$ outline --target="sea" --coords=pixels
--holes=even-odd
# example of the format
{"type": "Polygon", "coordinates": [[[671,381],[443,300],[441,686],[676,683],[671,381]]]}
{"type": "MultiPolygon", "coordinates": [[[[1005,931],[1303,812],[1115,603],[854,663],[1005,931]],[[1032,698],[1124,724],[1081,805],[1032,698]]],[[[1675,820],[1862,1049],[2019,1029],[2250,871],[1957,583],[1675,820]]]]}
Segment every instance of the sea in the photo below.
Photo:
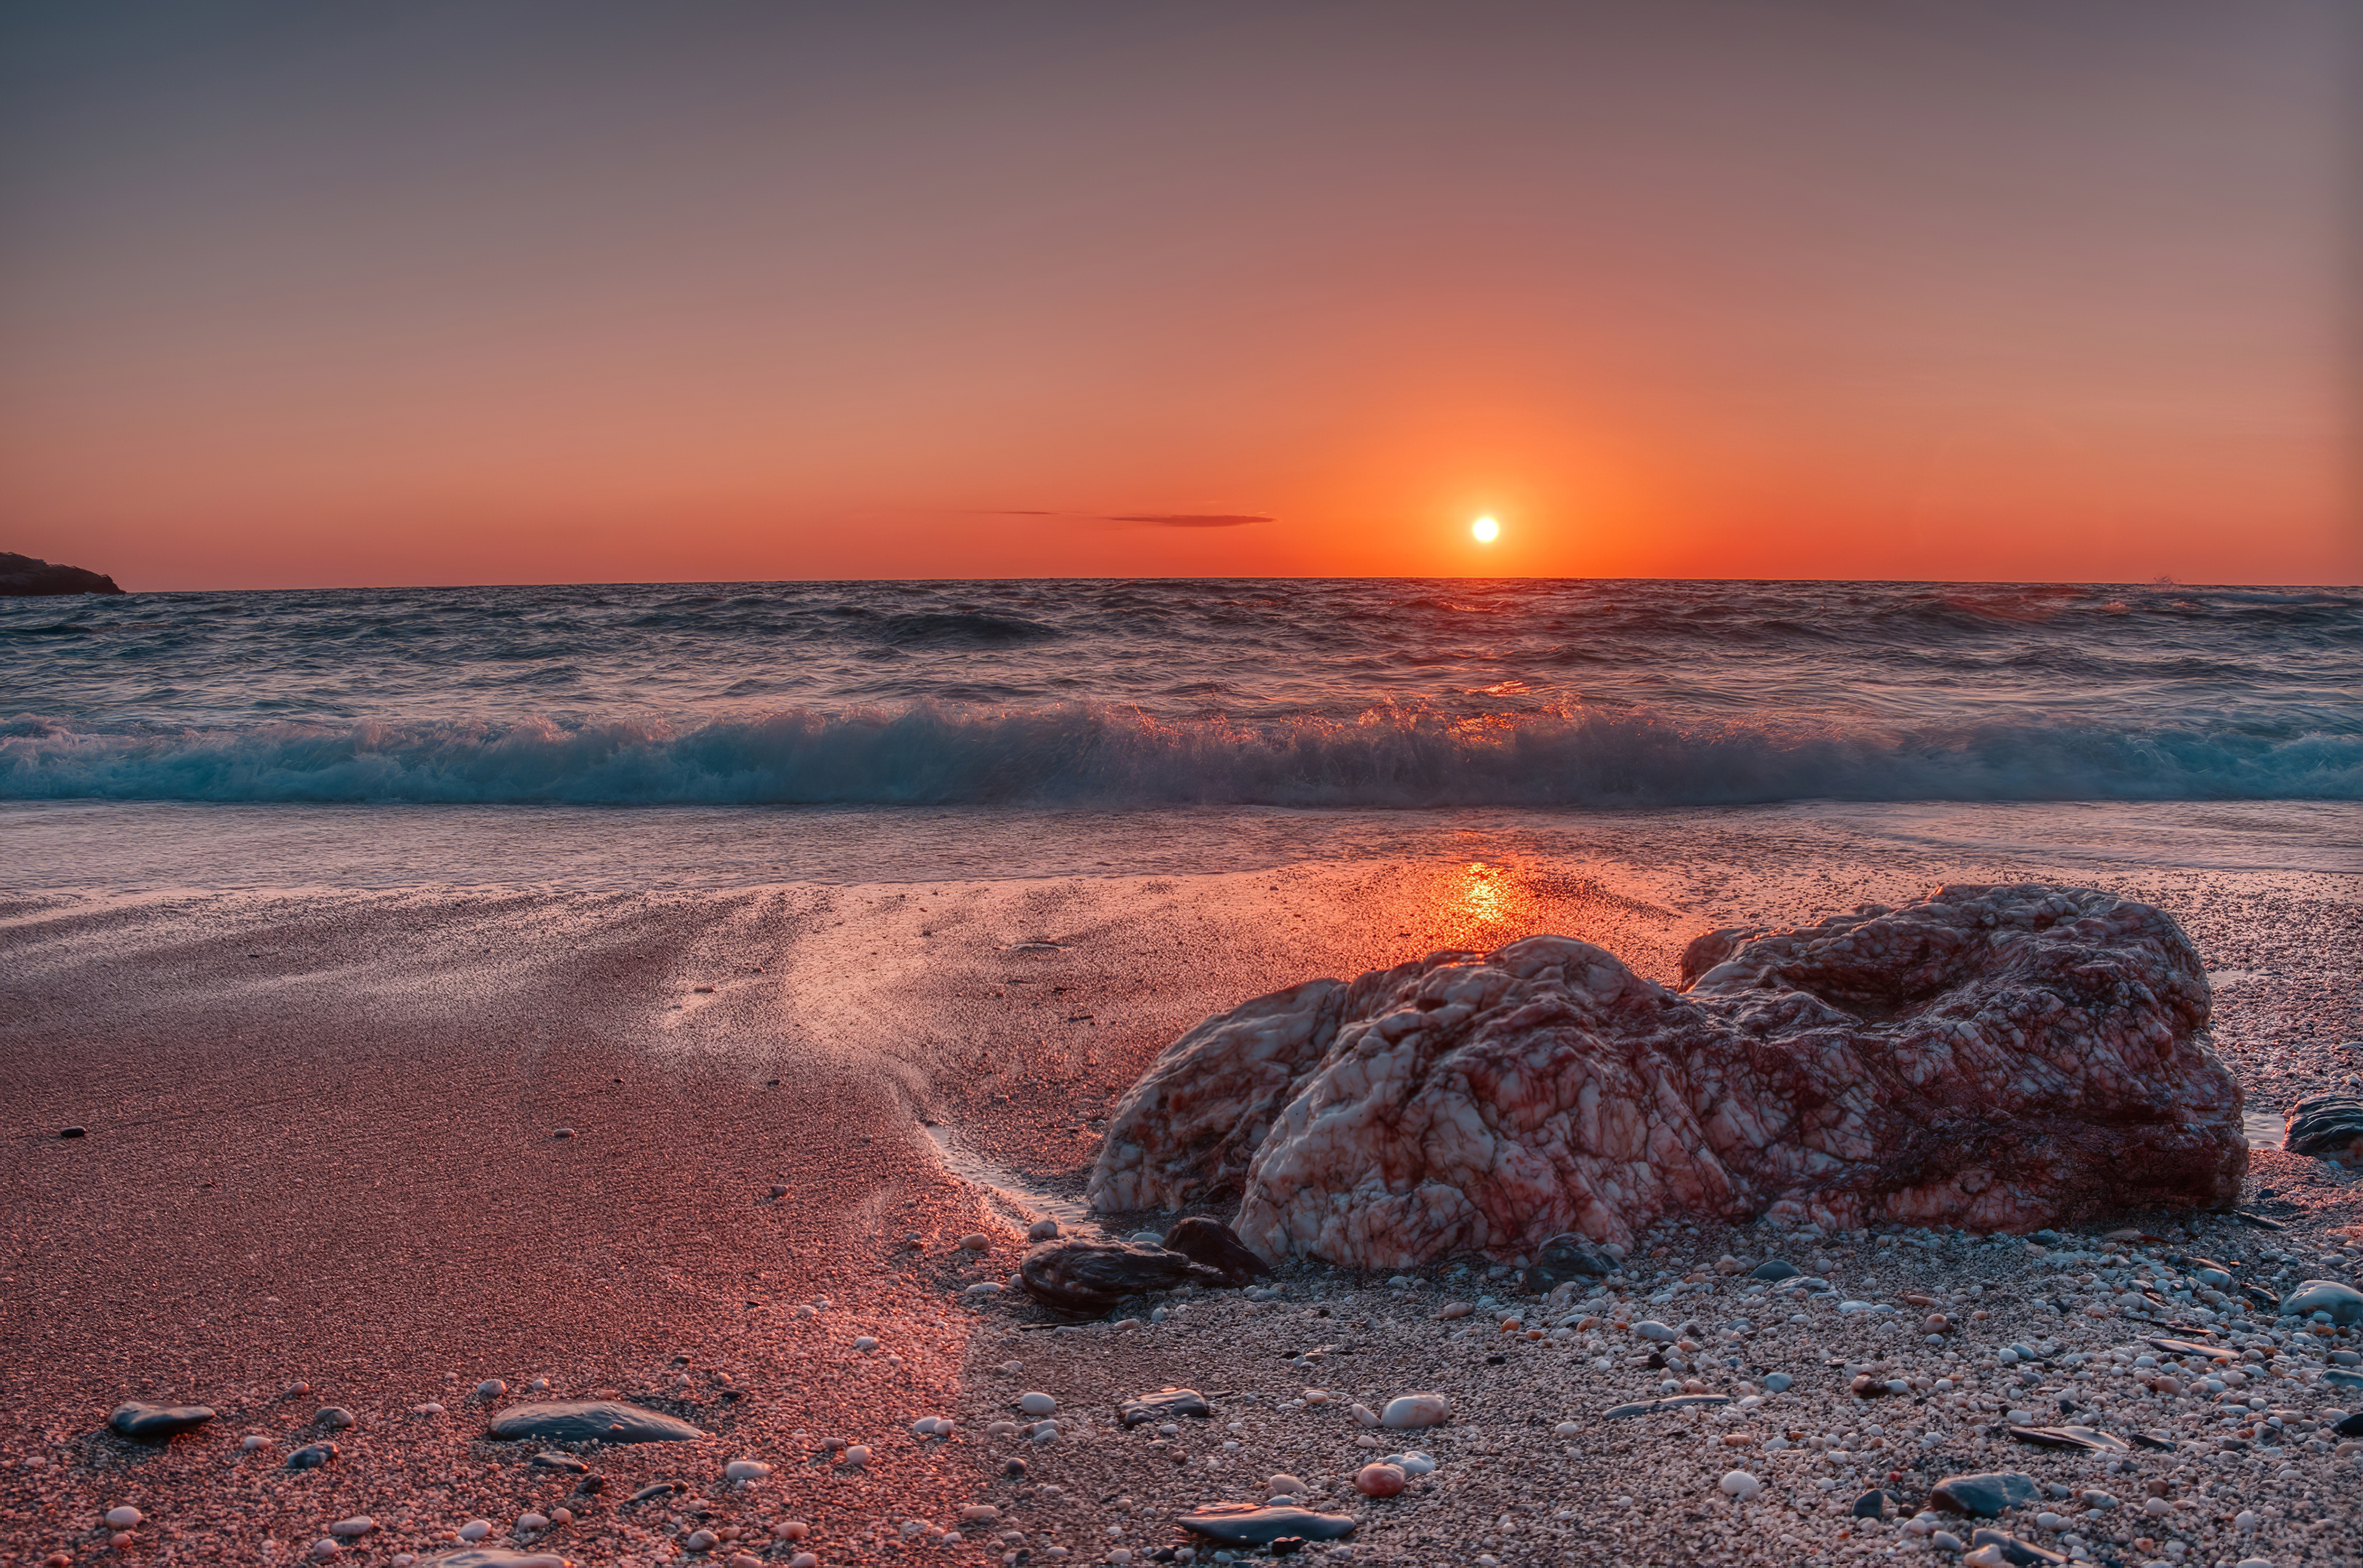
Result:
{"type": "Polygon", "coordinates": [[[502,862],[518,874],[616,875],[619,834],[676,874],[861,876],[1187,867],[1326,852],[1381,853],[1444,819],[1565,823],[1587,814],[1783,808],[1892,821],[2005,835],[2012,803],[2178,804],[2159,830],[2200,833],[2226,808],[2264,808],[2346,870],[2363,789],[2363,588],[1460,579],[779,583],[161,593],[0,601],[0,825],[14,846],[0,880],[264,877],[332,862],[361,882],[425,875],[428,861],[502,862]]]}

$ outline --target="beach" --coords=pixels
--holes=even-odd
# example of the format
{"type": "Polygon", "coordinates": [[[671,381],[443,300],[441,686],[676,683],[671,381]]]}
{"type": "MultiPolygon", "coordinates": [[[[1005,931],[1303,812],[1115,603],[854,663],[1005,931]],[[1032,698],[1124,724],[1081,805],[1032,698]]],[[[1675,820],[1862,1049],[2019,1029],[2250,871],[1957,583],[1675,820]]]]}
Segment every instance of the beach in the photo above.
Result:
{"type": "MultiPolygon", "coordinates": [[[[836,820],[799,851],[820,877],[763,881],[699,864],[705,826],[612,814],[601,852],[536,860],[526,840],[575,844],[569,824],[493,813],[406,830],[348,808],[336,886],[303,886],[338,819],[218,820],[209,846],[164,807],[119,807],[109,886],[74,885],[55,845],[97,841],[88,806],[10,807],[23,873],[5,903],[10,1259],[0,1538],[19,1562],[106,1555],[105,1509],[138,1507],[130,1560],[295,1562],[338,1519],[373,1519],[340,1553],[372,1563],[450,1547],[466,1520],[582,1562],[678,1562],[694,1528],[746,1532],[689,1559],[1002,1562],[1014,1528],[1038,1561],[1186,1545],[1172,1518],[1283,1470],[1337,1490],[1367,1450],[1337,1407],[1275,1408],[1329,1381],[1357,1398],[1435,1386],[1461,1409],[1433,1439],[1436,1477],[1362,1514],[1355,1562],[1677,1561],[1839,1561],[1914,1538],[1714,1490],[1692,1419],[1606,1426],[1598,1414],[1658,1385],[1525,1337],[1497,1368],[1435,1310],[1484,1294],[1541,1323],[1535,1303],[1437,1264],[1405,1288],[1298,1263],[1269,1304],[1214,1292],[1141,1329],[1037,1329],[1018,1299],[966,1290],[1009,1277],[1030,1217],[1075,1213],[1107,1108],[1161,1048],[1200,1019],[1274,987],[1548,930],[1596,942],[1667,984],[1688,938],[1725,923],[1789,923],[1949,882],[2043,880],[2108,888],[2173,912],[2216,977],[2215,1046],[2260,1112],[2363,1073],[2363,951],[2350,806],[1819,808],[1207,820],[1154,836],[1090,820],[993,817],[897,846],[877,820],[836,820]],[[566,1396],[608,1394],[690,1418],[710,1439],[597,1450],[595,1496],[483,1427],[538,1381],[566,1396]],[[1237,1451],[1191,1442],[1182,1461],[1114,1430],[1113,1401],[1172,1381],[1205,1391],[1237,1451]],[[1018,1383],[1049,1391],[1084,1418],[1008,1481],[1009,1442],[985,1436],[1018,1383]],[[214,1406],[209,1426],[152,1448],[103,1435],[107,1411],[127,1399],[214,1406]],[[1357,1340],[1367,1359],[1332,1376],[1279,1353],[1357,1340]],[[505,882],[423,881],[421,867],[495,862],[515,857],[505,882]],[[947,1547],[927,1537],[982,1505],[1008,1517],[947,1547]],[[291,1473],[284,1456],[319,1438],[338,1444],[333,1464],[291,1473]],[[618,1506],[658,1479],[687,1482],[686,1497],[618,1506]],[[572,1504],[572,1521],[517,1535],[515,1519],[572,1504]],[[184,874],[228,845],[242,877],[184,874]],[[739,1457],[775,1467],[745,1488],[721,1475],[739,1457]],[[827,1439],[869,1446],[866,1466],[832,1462],[827,1439]],[[956,1418],[951,1440],[914,1439],[925,1416],[956,1418]],[[1013,863],[1016,842],[1066,866],[1013,863]],[[876,875],[898,857],[924,880],[876,875]]],[[[2203,1473],[2258,1489],[2280,1562],[2335,1562],[2353,1542],[2355,1460],[2289,1445],[2295,1482],[2233,1459],[2203,1473]]],[[[1869,1238],[1826,1243],[1849,1291],[2000,1292],[2041,1270],[2018,1243],[1913,1246],[1903,1272],[1869,1238]]],[[[2363,1184],[2323,1162],[2259,1151],[2248,1194],[2291,1228],[2269,1239],[2314,1255],[2363,1218],[2363,1184]]],[[[1871,1328],[1836,1320],[1766,1329],[1751,1355],[1792,1371],[1791,1420],[1819,1428],[1839,1419],[1825,1361],[1869,1355],[1871,1328]]],[[[2020,1300],[1962,1332],[1961,1354],[2061,1329],[2020,1300]]],[[[1773,1255],[1779,1238],[1707,1229],[1658,1266],[1773,1255]]],[[[2193,1515],[2190,1562],[2235,1561],[2234,1534],[2193,1515]]],[[[1984,1469],[2072,1462],[1983,1439],[1984,1469]]],[[[2221,1251],[2269,1236],[2221,1218],[2193,1239],[2221,1251]]]]}

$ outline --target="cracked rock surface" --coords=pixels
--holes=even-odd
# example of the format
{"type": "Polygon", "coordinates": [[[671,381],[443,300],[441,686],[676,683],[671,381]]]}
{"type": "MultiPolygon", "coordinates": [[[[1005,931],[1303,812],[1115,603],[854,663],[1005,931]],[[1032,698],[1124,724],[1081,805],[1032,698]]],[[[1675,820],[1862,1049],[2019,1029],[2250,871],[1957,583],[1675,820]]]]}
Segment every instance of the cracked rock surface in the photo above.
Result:
{"type": "Polygon", "coordinates": [[[1660,1214],[1781,1218],[1843,1227],[1891,1221],[2016,1231],[2126,1208],[2220,1208],[2235,1199],[2247,1158],[2239,1089],[2206,1040],[2211,994],[2198,953],[2160,909],[2088,889],[2016,884],[1943,886],[1902,909],[1874,906],[1791,930],[1717,930],[1690,944],[1678,991],[1642,978],[1603,949],[1561,937],[1531,937],[1487,953],[1444,951],[1351,981],[1310,981],[1209,1020],[1170,1046],[1119,1104],[1088,1190],[1100,1210],[1178,1207],[1239,1195],[1239,1236],[1268,1259],[1297,1254],[1362,1268],[1402,1268],[1458,1252],[1521,1259],[1564,1232],[1624,1246],[1660,1214]]]}

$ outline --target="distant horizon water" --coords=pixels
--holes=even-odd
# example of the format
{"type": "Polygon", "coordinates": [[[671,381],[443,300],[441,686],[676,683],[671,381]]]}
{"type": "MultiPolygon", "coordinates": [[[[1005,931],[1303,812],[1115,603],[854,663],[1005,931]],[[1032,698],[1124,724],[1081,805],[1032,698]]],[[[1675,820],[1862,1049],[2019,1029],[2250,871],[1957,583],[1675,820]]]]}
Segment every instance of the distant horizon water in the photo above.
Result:
{"type": "Polygon", "coordinates": [[[1120,811],[1177,806],[1392,807],[1677,806],[1811,800],[2363,800],[2363,588],[1447,578],[864,582],[196,592],[0,602],[0,798],[488,805],[1035,805],[1120,811]]]}

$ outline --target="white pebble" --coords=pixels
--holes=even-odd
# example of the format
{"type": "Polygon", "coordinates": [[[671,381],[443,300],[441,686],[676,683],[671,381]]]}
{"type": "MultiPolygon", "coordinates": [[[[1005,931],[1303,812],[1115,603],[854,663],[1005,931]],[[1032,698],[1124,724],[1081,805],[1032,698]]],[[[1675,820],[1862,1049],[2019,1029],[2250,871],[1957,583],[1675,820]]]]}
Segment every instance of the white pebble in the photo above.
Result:
{"type": "Polygon", "coordinates": [[[1037,1417],[1051,1415],[1057,1411],[1058,1400],[1046,1393],[1032,1391],[1022,1394],[1017,1406],[1023,1413],[1037,1417]]]}
{"type": "Polygon", "coordinates": [[[249,1434],[242,1439],[241,1446],[245,1451],[251,1451],[270,1446],[273,1440],[271,1437],[261,1434],[249,1434]]]}
{"type": "Polygon", "coordinates": [[[343,1550],[338,1541],[330,1538],[324,1537],[315,1542],[310,1550],[310,1554],[315,1560],[325,1561],[338,1557],[343,1550]]]}
{"type": "Polygon", "coordinates": [[[127,1529],[135,1528],[142,1522],[143,1515],[138,1507],[126,1505],[109,1509],[104,1516],[105,1523],[116,1529],[127,1529]]]}
{"type": "Polygon", "coordinates": [[[1718,1485],[1722,1492],[1742,1502],[1755,1499],[1761,1488],[1761,1484],[1756,1476],[1746,1472],[1735,1470],[1725,1474],[1718,1485]]]}
{"type": "Polygon", "coordinates": [[[771,1473],[772,1467],[768,1463],[749,1458],[741,1458],[730,1462],[726,1465],[725,1479],[734,1482],[760,1480],[771,1473]]]}
{"type": "Polygon", "coordinates": [[[1449,1418],[1450,1404],[1445,1396],[1432,1393],[1418,1393],[1400,1396],[1389,1402],[1381,1414],[1381,1426],[1392,1429],[1420,1429],[1440,1425],[1449,1418]]]}
{"type": "Polygon", "coordinates": [[[809,1536],[809,1525],[802,1520],[781,1521],[771,1528],[771,1534],[782,1540],[801,1541],[809,1536]]]}
{"type": "Polygon", "coordinates": [[[494,1528],[489,1520],[480,1518],[469,1521],[459,1528],[456,1533],[461,1540],[471,1542],[480,1541],[492,1534],[494,1528]]]}
{"type": "Polygon", "coordinates": [[[445,1413],[445,1407],[438,1402],[430,1401],[412,1407],[413,1414],[424,1417],[431,1417],[439,1416],[445,1413]]]}
{"type": "Polygon", "coordinates": [[[1582,1429],[1580,1424],[1573,1421],[1563,1421],[1554,1426],[1554,1436],[1564,1439],[1570,1439],[1581,1435],[1582,1429]]]}
{"type": "Polygon", "coordinates": [[[2244,1532],[2248,1532],[2256,1529],[2259,1521],[2258,1517],[2253,1510],[2243,1510],[2235,1518],[2234,1524],[2235,1529],[2244,1532]]]}
{"type": "Polygon", "coordinates": [[[964,1294],[971,1296],[986,1296],[1003,1294],[1005,1288],[1000,1282],[980,1282],[965,1287],[964,1294]]]}
{"type": "Polygon", "coordinates": [[[1060,1233],[1059,1223],[1055,1219],[1047,1218],[1037,1221],[1028,1228],[1027,1240],[1037,1242],[1056,1239],[1060,1233]]]}
{"type": "Polygon", "coordinates": [[[691,1533],[683,1542],[685,1549],[693,1553],[709,1551],[719,1542],[719,1538],[711,1530],[701,1529],[691,1533]]]}
{"type": "Polygon", "coordinates": [[[377,1527],[372,1516],[361,1515],[341,1519],[327,1527],[329,1535],[346,1539],[357,1538],[372,1532],[377,1527]]]}
{"type": "Polygon", "coordinates": [[[962,1523],[995,1523],[1001,1516],[997,1507],[990,1505],[969,1505],[961,1507],[960,1517],[962,1523]]]}

